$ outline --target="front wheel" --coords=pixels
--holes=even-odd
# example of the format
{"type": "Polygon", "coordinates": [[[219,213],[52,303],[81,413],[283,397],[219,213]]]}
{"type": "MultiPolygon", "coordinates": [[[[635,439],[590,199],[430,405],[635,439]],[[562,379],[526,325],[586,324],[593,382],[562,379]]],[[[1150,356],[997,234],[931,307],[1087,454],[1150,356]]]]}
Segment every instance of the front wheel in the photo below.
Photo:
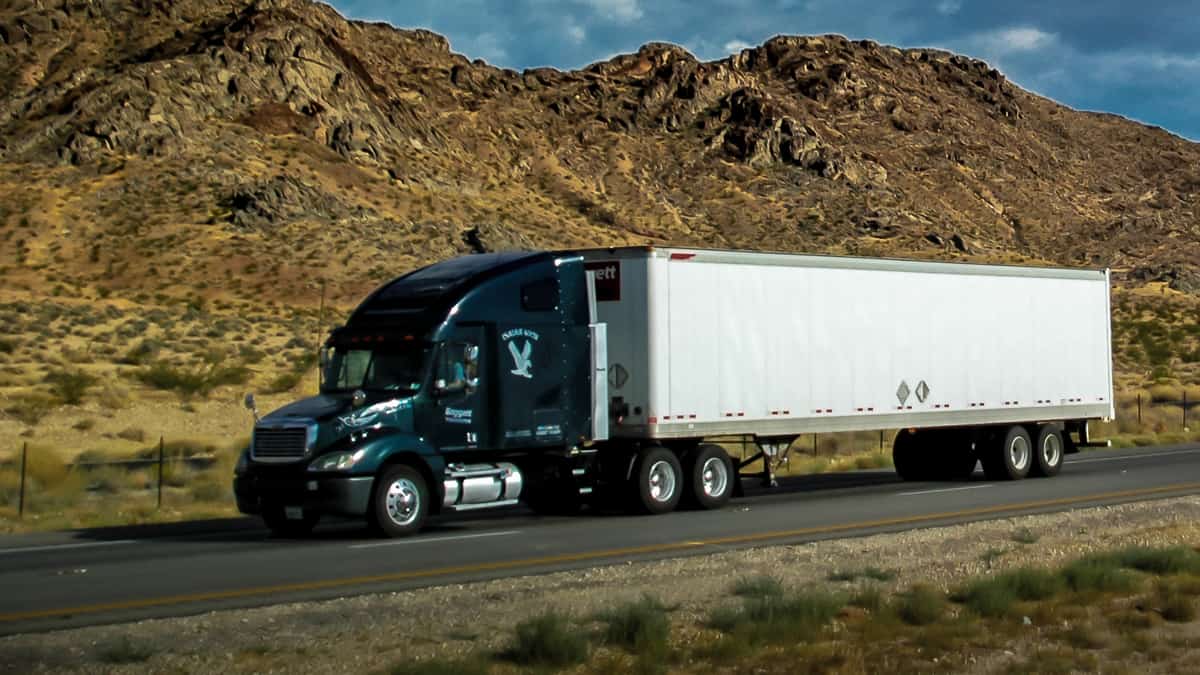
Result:
{"type": "Polygon", "coordinates": [[[429,493],[425,480],[419,471],[407,465],[394,465],[386,469],[376,480],[369,516],[369,523],[382,535],[395,538],[409,536],[419,531],[423,525],[428,511],[429,493]]]}
{"type": "Polygon", "coordinates": [[[648,446],[639,452],[636,468],[633,474],[633,502],[635,507],[644,513],[655,514],[667,513],[675,509],[681,497],[682,473],[680,462],[674,453],[660,446],[648,446]]]}
{"type": "Polygon", "coordinates": [[[688,479],[688,490],[686,494],[688,503],[702,509],[718,509],[728,502],[732,494],[736,477],[729,456],[720,446],[712,444],[701,444],[688,454],[685,463],[685,468],[688,479]]]}

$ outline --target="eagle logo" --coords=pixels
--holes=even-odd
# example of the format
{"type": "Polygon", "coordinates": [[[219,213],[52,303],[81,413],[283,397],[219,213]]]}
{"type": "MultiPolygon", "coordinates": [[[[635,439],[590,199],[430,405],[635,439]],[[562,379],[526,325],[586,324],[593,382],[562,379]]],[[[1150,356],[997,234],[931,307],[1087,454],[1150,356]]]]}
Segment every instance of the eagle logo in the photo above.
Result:
{"type": "Polygon", "coordinates": [[[530,371],[532,364],[531,358],[533,345],[531,341],[526,339],[519,351],[515,340],[508,341],[508,348],[513,358],[515,368],[509,372],[515,375],[527,378],[532,379],[530,371]]]}

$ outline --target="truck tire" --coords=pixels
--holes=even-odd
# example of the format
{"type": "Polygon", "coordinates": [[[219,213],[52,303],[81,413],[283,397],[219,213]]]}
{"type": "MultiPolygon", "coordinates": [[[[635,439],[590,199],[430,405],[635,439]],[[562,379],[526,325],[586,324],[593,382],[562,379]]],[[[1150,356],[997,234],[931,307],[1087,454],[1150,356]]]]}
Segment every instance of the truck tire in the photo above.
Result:
{"type": "Polygon", "coordinates": [[[368,524],[383,536],[394,538],[409,536],[421,530],[427,515],[429,506],[429,490],[421,473],[413,467],[403,464],[396,464],[386,468],[376,480],[368,515],[368,524]]]}
{"type": "Polygon", "coordinates": [[[1065,446],[1061,430],[1057,425],[1049,424],[1039,426],[1034,445],[1034,459],[1030,471],[1031,475],[1043,477],[1052,477],[1060,472],[1064,459],[1064,450],[1065,446]]]}
{"type": "Polygon", "coordinates": [[[987,480],[1018,480],[1027,476],[1033,463],[1034,447],[1029,434],[1023,426],[1015,425],[1006,429],[1002,427],[984,441],[980,457],[987,480]]]}
{"type": "Polygon", "coordinates": [[[264,506],[261,515],[265,525],[275,537],[302,537],[310,534],[320,518],[320,514],[307,510],[303,512],[303,519],[287,519],[283,506],[264,506]]]}
{"type": "Polygon", "coordinates": [[[683,466],[688,485],[684,495],[688,506],[707,510],[720,508],[728,502],[732,494],[736,477],[730,458],[723,448],[714,444],[701,444],[686,454],[683,466]]]}
{"type": "Polygon", "coordinates": [[[917,447],[917,439],[915,434],[906,429],[902,429],[896,435],[893,445],[893,462],[896,473],[903,481],[916,481],[928,479],[927,460],[922,456],[917,447]]]}
{"type": "Polygon", "coordinates": [[[683,491],[683,472],[679,461],[675,454],[661,446],[648,446],[639,451],[632,479],[632,502],[636,510],[650,514],[660,514],[669,512],[675,509],[679,502],[683,491]]]}

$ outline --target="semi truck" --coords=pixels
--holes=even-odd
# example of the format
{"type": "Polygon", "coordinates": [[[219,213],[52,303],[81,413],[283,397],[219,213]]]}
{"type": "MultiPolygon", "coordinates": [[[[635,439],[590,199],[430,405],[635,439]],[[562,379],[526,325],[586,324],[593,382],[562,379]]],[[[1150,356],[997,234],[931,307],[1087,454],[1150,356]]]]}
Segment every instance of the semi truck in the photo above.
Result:
{"type": "Polygon", "coordinates": [[[1066,454],[1090,443],[1088,421],[1114,417],[1108,270],[978,264],[662,247],[630,247],[587,250],[474,254],[440,262],[406,273],[374,290],[322,346],[320,393],[259,417],[250,394],[246,400],[256,419],[251,442],[236,464],[234,486],[238,507],[281,535],[303,535],[325,514],[363,519],[384,536],[411,536],[433,515],[524,504],[540,513],[570,513],[588,504],[614,504],[651,514],[720,507],[739,493],[744,479],[772,480],[775,463],[802,434],[897,429],[891,451],[896,473],[904,480],[966,480],[980,464],[989,481],[1055,476],[1066,454]],[[733,458],[726,449],[732,439],[754,449],[754,456],[733,458]]]}

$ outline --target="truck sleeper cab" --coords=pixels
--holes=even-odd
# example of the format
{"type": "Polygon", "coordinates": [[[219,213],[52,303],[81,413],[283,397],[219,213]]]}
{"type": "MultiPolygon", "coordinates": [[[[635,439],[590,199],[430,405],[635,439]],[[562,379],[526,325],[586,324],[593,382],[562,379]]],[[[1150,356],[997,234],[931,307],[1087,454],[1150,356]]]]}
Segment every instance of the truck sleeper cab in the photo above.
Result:
{"type": "Polygon", "coordinates": [[[980,462],[989,480],[1055,475],[1065,454],[1089,443],[1087,421],[1113,416],[1107,270],[1037,268],[689,249],[624,248],[557,252],[479,254],[436,263],[387,282],[367,298],[324,343],[320,395],[284,406],[257,421],[251,445],[237,464],[234,486],[240,511],[261,515],[270,529],[283,534],[307,533],[325,513],[362,518],[386,536],[405,536],[419,530],[429,514],[524,504],[541,513],[572,513],[587,502],[663,514],[681,505],[718,509],[740,490],[744,469],[771,485],[778,463],[800,434],[899,428],[892,450],[897,473],[904,480],[965,479],[980,462]],[[714,438],[753,442],[760,452],[736,463],[714,438]]]}

